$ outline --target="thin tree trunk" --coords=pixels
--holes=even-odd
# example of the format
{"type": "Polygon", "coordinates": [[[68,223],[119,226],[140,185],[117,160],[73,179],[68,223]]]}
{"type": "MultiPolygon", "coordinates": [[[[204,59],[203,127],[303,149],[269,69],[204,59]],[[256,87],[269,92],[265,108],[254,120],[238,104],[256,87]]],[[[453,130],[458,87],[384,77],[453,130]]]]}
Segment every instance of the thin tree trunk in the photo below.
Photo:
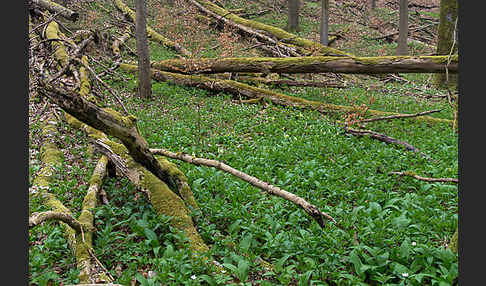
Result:
{"type": "MultiPolygon", "coordinates": [[[[449,59],[447,56],[407,56],[363,57],[323,57],[299,57],[277,58],[271,57],[249,58],[212,58],[195,60],[191,59],[173,59],[156,62],[151,63],[152,68],[164,71],[187,74],[206,74],[230,72],[243,72],[266,73],[324,73],[328,72],[339,73],[370,74],[397,73],[444,73],[449,59]]],[[[448,67],[449,73],[458,73],[458,55],[454,55],[451,60],[448,67]]]]}
{"type": "Polygon", "coordinates": [[[408,28],[408,0],[400,0],[399,24],[399,32],[398,45],[396,53],[398,55],[403,55],[403,56],[408,54],[407,48],[408,28]]]}
{"type": "Polygon", "coordinates": [[[376,7],[376,0],[371,0],[370,3],[370,7],[371,9],[375,9],[376,7]]]}
{"type": "Polygon", "coordinates": [[[150,59],[148,45],[146,26],[146,5],[145,0],[136,0],[136,40],[138,59],[138,96],[145,98],[150,98],[152,93],[151,86],[150,59]]]}
{"type": "Polygon", "coordinates": [[[300,0],[288,0],[288,21],[287,30],[290,32],[299,32],[299,12],[300,0]]]}
{"type": "Polygon", "coordinates": [[[328,32],[329,28],[328,28],[329,8],[329,1],[327,0],[321,0],[322,4],[321,15],[320,38],[320,43],[325,46],[327,46],[329,42],[328,32]]]}
{"type": "MultiPolygon", "coordinates": [[[[457,52],[458,43],[457,42],[457,37],[456,22],[458,11],[458,0],[440,0],[440,20],[438,30],[438,35],[437,54],[442,55],[446,55],[457,52]]],[[[436,85],[441,86],[446,82],[446,74],[442,75],[437,75],[435,81],[436,85]]],[[[457,75],[448,75],[449,86],[451,87],[457,85],[457,75]]]]}

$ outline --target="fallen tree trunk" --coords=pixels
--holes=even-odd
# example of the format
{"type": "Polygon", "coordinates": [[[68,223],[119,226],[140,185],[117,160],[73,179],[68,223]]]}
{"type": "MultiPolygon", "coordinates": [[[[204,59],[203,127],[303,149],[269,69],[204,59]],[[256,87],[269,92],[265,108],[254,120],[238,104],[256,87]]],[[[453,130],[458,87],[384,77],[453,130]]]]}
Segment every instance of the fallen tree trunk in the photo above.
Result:
{"type": "Polygon", "coordinates": [[[247,82],[257,84],[273,85],[280,86],[286,86],[309,87],[315,87],[338,88],[344,88],[347,86],[334,82],[319,81],[305,80],[289,80],[277,79],[275,80],[258,77],[244,76],[237,76],[237,81],[247,82]]]}
{"type": "Polygon", "coordinates": [[[267,40],[260,37],[255,33],[265,33],[267,38],[275,38],[282,43],[293,45],[297,48],[297,52],[303,55],[309,55],[313,54],[324,55],[340,55],[351,56],[351,54],[326,46],[320,44],[310,40],[305,39],[279,28],[251,20],[240,17],[206,0],[188,0],[202,12],[211,16],[224,23],[240,30],[245,30],[244,32],[249,33],[255,36],[260,40],[266,41],[267,40]]]}
{"type": "Polygon", "coordinates": [[[41,8],[45,9],[52,13],[57,14],[65,18],[74,22],[79,18],[79,13],[78,13],[59,4],[52,1],[46,0],[31,0],[32,2],[41,8]]]}
{"type": "MultiPolygon", "coordinates": [[[[187,57],[191,57],[193,54],[175,42],[170,40],[158,33],[154,30],[147,24],[147,37],[152,40],[172,49],[176,51],[180,54],[187,57]]],[[[115,6],[122,12],[134,23],[136,22],[136,13],[120,0],[114,0],[115,6]]]]}
{"type": "Polygon", "coordinates": [[[164,156],[197,165],[202,165],[215,168],[231,174],[270,194],[276,196],[280,197],[292,202],[301,208],[313,218],[321,227],[325,227],[325,220],[330,220],[335,223],[338,223],[331,216],[326,213],[319,211],[319,209],[302,198],[292,193],[288,192],[261,180],[255,177],[242,172],[224,163],[214,160],[193,157],[187,154],[171,152],[163,149],[149,149],[155,154],[160,154],[164,156]]]}
{"type": "Polygon", "coordinates": [[[107,108],[103,109],[72,91],[64,90],[41,81],[42,88],[41,92],[71,115],[94,128],[104,132],[109,135],[116,137],[122,141],[135,161],[139,163],[145,167],[155,175],[170,186],[176,187],[168,171],[163,169],[153,155],[149,150],[148,145],[144,138],[140,134],[136,122],[137,118],[131,115],[123,116],[114,110],[107,108]]]}
{"type": "Polygon", "coordinates": [[[362,74],[407,73],[446,73],[446,65],[449,73],[458,73],[458,55],[455,54],[447,67],[449,56],[395,56],[373,57],[333,57],[329,56],[276,58],[269,57],[251,58],[224,58],[200,59],[196,60],[190,59],[171,59],[151,63],[152,67],[162,71],[174,72],[188,74],[204,74],[229,72],[280,73],[324,73],[328,72],[339,73],[362,74]]]}
{"type": "MultiPolygon", "coordinates": [[[[196,87],[217,92],[223,92],[237,96],[244,96],[248,98],[262,98],[276,105],[281,105],[304,109],[316,110],[322,113],[343,112],[361,112],[359,107],[337,105],[314,101],[282,94],[269,90],[250,86],[246,84],[231,80],[221,80],[207,77],[200,75],[187,75],[165,72],[154,69],[152,69],[152,78],[158,81],[169,82],[175,84],[196,87]]],[[[422,116],[420,117],[413,117],[413,119],[432,123],[443,123],[452,124],[452,120],[436,118],[428,116],[422,116]]],[[[376,116],[399,115],[398,113],[388,112],[368,109],[367,114],[376,116]]],[[[129,72],[136,73],[137,69],[137,65],[124,64],[120,64],[120,68],[129,72]]]]}

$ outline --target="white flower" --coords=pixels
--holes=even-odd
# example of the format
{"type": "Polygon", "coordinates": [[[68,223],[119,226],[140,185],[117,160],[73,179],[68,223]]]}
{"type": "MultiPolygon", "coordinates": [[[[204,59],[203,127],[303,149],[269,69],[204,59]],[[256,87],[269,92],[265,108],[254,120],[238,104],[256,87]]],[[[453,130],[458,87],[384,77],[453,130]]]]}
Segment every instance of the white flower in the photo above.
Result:
{"type": "Polygon", "coordinates": [[[408,277],[410,275],[407,273],[402,273],[403,278],[404,277],[408,277]]]}
{"type": "Polygon", "coordinates": [[[193,280],[195,280],[196,279],[196,275],[192,275],[190,278],[193,280]]]}
{"type": "Polygon", "coordinates": [[[417,243],[415,242],[410,243],[413,245],[411,246],[416,246],[417,243]]]}

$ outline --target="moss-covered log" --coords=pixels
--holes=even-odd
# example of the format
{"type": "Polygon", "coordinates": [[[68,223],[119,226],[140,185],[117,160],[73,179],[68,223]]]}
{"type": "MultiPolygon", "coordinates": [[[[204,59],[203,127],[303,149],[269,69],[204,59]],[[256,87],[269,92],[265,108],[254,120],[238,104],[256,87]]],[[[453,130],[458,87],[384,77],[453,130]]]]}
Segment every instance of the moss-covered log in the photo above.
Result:
{"type": "Polygon", "coordinates": [[[78,13],[59,4],[52,1],[46,0],[31,0],[33,4],[37,5],[39,7],[47,10],[54,14],[57,14],[65,18],[74,22],[79,18],[79,13],[78,13]]]}
{"type": "MultiPolygon", "coordinates": [[[[265,33],[267,37],[275,38],[282,43],[294,46],[299,54],[304,55],[345,55],[350,56],[351,54],[326,46],[320,44],[300,37],[294,34],[288,32],[282,29],[255,21],[243,18],[222,8],[217,5],[206,0],[188,0],[204,13],[209,15],[219,20],[240,30],[245,27],[248,28],[243,32],[248,33],[248,29],[259,33],[265,33]]],[[[266,39],[259,37],[256,33],[251,33],[262,41],[266,41],[266,39]]]]}
{"type": "MultiPolygon", "coordinates": [[[[169,39],[158,33],[154,30],[147,24],[146,30],[147,28],[147,36],[149,39],[174,50],[180,54],[187,57],[191,57],[193,54],[175,42],[169,39]]],[[[115,6],[134,23],[136,22],[136,13],[120,0],[114,0],[115,6]]]]}
{"type": "MultiPolygon", "coordinates": [[[[304,109],[309,109],[316,110],[323,113],[342,112],[358,112],[362,111],[358,107],[337,105],[314,101],[304,99],[286,95],[265,89],[250,86],[246,84],[231,80],[221,80],[207,77],[200,75],[187,75],[165,72],[154,69],[152,69],[152,78],[158,81],[163,81],[175,84],[196,87],[217,92],[223,92],[237,96],[244,96],[248,98],[262,98],[273,103],[273,104],[287,106],[304,109]]],[[[452,124],[451,120],[436,118],[428,116],[413,117],[414,120],[423,121],[433,123],[443,123],[452,124]]],[[[395,113],[368,109],[366,114],[375,116],[398,115],[400,113],[395,113]]],[[[133,73],[137,72],[137,65],[121,64],[120,68],[133,73]]]]}
{"type": "MultiPolygon", "coordinates": [[[[164,71],[188,74],[205,74],[230,72],[279,73],[324,73],[328,72],[339,73],[366,74],[403,73],[445,73],[445,68],[449,60],[449,56],[395,56],[373,57],[344,57],[319,56],[315,57],[295,57],[281,58],[265,57],[243,58],[216,58],[196,59],[170,59],[152,63],[151,66],[159,70],[164,71]]],[[[458,55],[454,55],[448,66],[449,73],[458,73],[458,55]]]]}
{"type": "MultiPolygon", "coordinates": [[[[173,192],[169,186],[151,173],[141,165],[135,162],[123,145],[112,141],[105,137],[101,137],[94,141],[97,150],[109,157],[112,162],[114,162],[118,170],[121,170],[134,185],[141,189],[148,191],[150,200],[157,213],[172,217],[170,224],[175,228],[183,232],[189,239],[189,249],[195,254],[201,254],[209,249],[200,236],[195,227],[190,216],[190,211],[186,205],[182,197],[173,192]]],[[[167,166],[172,169],[172,172],[178,172],[182,174],[175,166],[170,164],[165,158],[159,158],[162,165],[167,166]]],[[[190,192],[191,198],[192,196],[190,189],[185,189],[190,192]]],[[[187,183],[184,176],[184,182],[187,183]]]]}
{"type": "Polygon", "coordinates": [[[98,202],[98,194],[101,188],[103,178],[105,177],[107,171],[108,158],[102,155],[93,172],[89,182],[89,187],[82,204],[81,214],[79,215],[78,220],[83,226],[84,233],[78,233],[77,236],[75,253],[77,268],[81,271],[78,275],[81,283],[87,283],[101,281],[112,282],[113,280],[106,273],[98,271],[96,263],[93,263],[93,255],[92,251],[93,245],[94,214],[92,211],[96,206],[98,202]]]}
{"type": "Polygon", "coordinates": [[[301,80],[296,80],[274,79],[269,79],[260,77],[242,76],[238,76],[237,79],[239,81],[251,83],[259,85],[265,84],[263,85],[280,86],[286,86],[309,87],[316,87],[337,88],[344,88],[347,86],[334,82],[323,81],[301,80]]]}
{"type": "Polygon", "coordinates": [[[69,60],[66,49],[60,37],[59,26],[57,22],[53,21],[48,24],[44,34],[44,38],[51,41],[51,47],[54,51],[54,55],[59,65],[59,69],[61,69],[67,65],[69,60]]]}
{"type": "MultiPolygon", "coordinates": [[[[50,208],[55,212],[62,213],[72,217],[71,211],[59,200],[58,200],[54,194],[50,192],[50,185],[52,182],[53,177],[59,164],[61,164],[63,157],[62,152],[59,150],[55,141],[57,129],[57,121],[55,116],[52,114],[42,123],[41,136],[43,140],[40,152],[40,156],[42,164],[41,168],[38,172],[33,182],[30,194],[42,198],[44,204],[50,208]]],[[[60,223],[65,227],[65,236],[72,249],[75,249],[76,239],[76,231],[68,225],[64,223],[60,223]]]]}

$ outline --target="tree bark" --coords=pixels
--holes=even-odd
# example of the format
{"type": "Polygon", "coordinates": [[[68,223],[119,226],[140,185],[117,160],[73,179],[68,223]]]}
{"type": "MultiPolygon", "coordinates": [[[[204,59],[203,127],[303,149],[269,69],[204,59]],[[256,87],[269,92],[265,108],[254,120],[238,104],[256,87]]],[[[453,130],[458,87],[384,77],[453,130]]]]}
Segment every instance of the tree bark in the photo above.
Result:
{"type": "MultiPolygon", "coordinates": [[[[404,57],[396,56],[372,57],[330,57],[322,56],[320,57],[300,57],[278,58],[265,57],[257,58],[225,58],[203,59],[194,60],[188,59],[173,59],[157,62],[153,62],[151,66],[159,70],[187,74],[205,74],[231,72],[259,72],[267,74],[270,73],[324,73],[328,72],[339,73],[370,74],[397,73],[444,73],[448,58],[447,56],[408,56],[404,57]]],[[[458,56],[454,55],[448,68],[450,73],[458,73],[458,56]]]]}
{"type": "Polygon", "coordinates": [[[239,30],[243,26],[266,34],[271,37],[276,38],[279,42],[297,47],[297,52],[303,55],[309,55],[313,54],[318,55],[328,55],[351,56],[351,54],[316,43],[316,42],[299,37],[282,29],[254,21],[242,18],[206,0],[188,0],[192,3],[201,11],[219,20],[240,25],[236,26],[239,30]]]}
{"type": "Polygon", "coordinates": [[[52,1],[46,0],[31,0],[32,2],[33,3],[44,9],[45,9],[54,14],[58,14],[63,17],[74,22],[79,18],[79,14],[78,13],[59,4],[52,1]]]}
{"type": "Polygon", "coordinates": [[[152,93],[151,87],[150,64],[150,60],[147,37],[146,24],[146,5],[145,0],[136,0],[136,42],[138,58],[138,96],[145,98],[150,98],[152,93]]]}
{"type": "Polygon", "coordinates": [[[300,0],[288,0],[288,21],[287,30],[290,32],[299,32],[299,12],[300,0]]]}
{"type": "Polygon", "coordinates": [[[396,54],[400,56],[404,56],[408,54],[407,48],[408,28],[408,0],[400,0],[399,17],[399,33],[398,44],[396,54]]]}
{"type": "Polygon", "coordinates": [[[329,30],[328,26],[329,8],[329,1],[327,0],[321,0],[322,5],[321,8],[321,15],[320,36],[320,43],[325,46],[327,46],[329,42],[329,38],[328,33],[329,30]]]}
{"type": "MultiPolygon", "coordinates": [[[[173,73],[152,69],[152,78],[159,81],[169,82],[175,84],[200,88],[216,92],[224,92],[238,96],[243,96],[249,98],[261,98],[276,105],[288,106],[296,108],[316,110],[322,113],[343,112],[357,112],[361,111],[358,107],[346,106],[331,104],[303,99],[278,93],[270,90],[250,86],[246,84],[231,80],[220,80],[199,75],[195,76],[173,73]]],[[[433,123],[443,123],[452,124],[451,120],[436,118],[428,116],[412,117],[416,120],[433,123]]],[[[396,113],[367,109],[367,114],[376,116],[399,115],[396,113]]],[[[137,66],[126,64],[121,64],[120,68],[127,71],[133,72],[137,72],[137,66]]]]}
{"type": "Polygon", "coordinates": [[[371,9],[375,9],[376,7],[376,0],[370,0],[370,7],[371,9]]]}
{"type": "MultiPolygon", "coordinates": [[[[457,32],[456,21],[458,14],[458,0],[440,0],[440,17],[438,31],[438,35],[437,54],[443,55],[447,55],[451,53],[455,53],[458,51],[457,36],[457,32]]],[[[443,86],[446,81],[446,75],[436,75],[435,82],[437,86],[443,86]]],[[[457,75],[448,75],[449,82],[448,86],[452,87],[457,85],[457,75]]]]}

